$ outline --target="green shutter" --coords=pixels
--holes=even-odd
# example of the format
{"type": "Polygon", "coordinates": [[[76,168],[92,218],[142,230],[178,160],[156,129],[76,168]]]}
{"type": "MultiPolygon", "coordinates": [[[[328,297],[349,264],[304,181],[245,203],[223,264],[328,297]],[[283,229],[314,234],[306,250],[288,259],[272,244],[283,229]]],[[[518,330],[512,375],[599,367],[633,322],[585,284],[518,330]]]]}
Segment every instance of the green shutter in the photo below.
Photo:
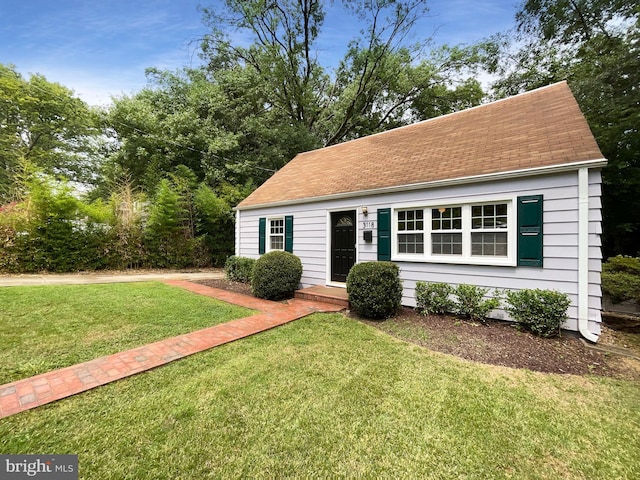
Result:
{"type": "Polygon", "coordinates": [[[377,209],[378,235],[378,261],[391,261],[391,208],[377,209]]]}
{"type": "Polygon", "coordinates": [[[285,220],[284,224],[285,230],[285,243],[284,247],[285,251],[293,253],[293,216],[285,216],[285,220]]]}
{"type": "Polygon", "coordinates": [[[265,253],[266,235],[266,218],[262,217],[264,218],[259,218],[259,254],[261,255],[265,253]]]}
{"type": "Polygon", "coordinates": [[[518,266],[543,267],[543,199],[542,195],[530,196],[518,197],[517,207],[518,223],[518,266]]]}

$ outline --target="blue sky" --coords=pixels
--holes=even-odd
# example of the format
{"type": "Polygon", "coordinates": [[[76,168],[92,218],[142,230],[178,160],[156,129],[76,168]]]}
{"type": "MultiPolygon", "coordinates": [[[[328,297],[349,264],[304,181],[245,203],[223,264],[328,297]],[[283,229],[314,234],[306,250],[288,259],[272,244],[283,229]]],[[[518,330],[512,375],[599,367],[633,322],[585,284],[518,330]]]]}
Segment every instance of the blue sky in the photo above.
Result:
{"type": "MultiPolygon", "coordinates": [[[[22,74],[39,73],[74,90],[79,97],[93,105],[107,105],[113,95],[131,94],[146,85],[145,68],[150,67],[173,70],[198,64],[197,39],[207,31],[201,20],[198,5],[214,6],[221,4],[218,0],[1,0],[0,5],[0,63],[15,65],[22,74]]],[[[428,2],[431,14],[421,22],[416,30],[416,37],[435,35],[435,42],[449,44],[472,43],[492,34],[513,27],[518,0],[435,0],[428,2]]],[[[318,55],[324,65],[335,63],[343,54],[347,43],[359,28],[334,7],[329,7],[322,32],[318,55]]]]}

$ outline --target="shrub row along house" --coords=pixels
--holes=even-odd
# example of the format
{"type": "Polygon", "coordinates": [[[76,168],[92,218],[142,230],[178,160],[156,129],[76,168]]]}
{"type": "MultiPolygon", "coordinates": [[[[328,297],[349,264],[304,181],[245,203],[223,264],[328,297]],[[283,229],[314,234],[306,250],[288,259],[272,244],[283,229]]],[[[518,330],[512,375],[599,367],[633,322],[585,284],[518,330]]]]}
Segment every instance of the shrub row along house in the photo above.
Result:
{"type": "MultiPolygon", "coordinates": [[[[351,266],[362,261],[389,260],[398,264],[403,282],[403,305],[415,306],[415,285],[417,281],[469,284],[496,289],[543,288],[567,293],[572,301],[564,328],[579,332],[590,341],[597,341],[600,330],[601,291],[600,284],[601,258],[601,169],[607,164],[566,81],[499,101],[318,150],[301,153],[236,207],[236,255],[255,257],[272,250],[288,250],[300,257],[303,265],[302,286],[323,285],[343,286],[351,266]]],[[[505,312],[495,311],[493,317],[506,318],[505,312]]]]}

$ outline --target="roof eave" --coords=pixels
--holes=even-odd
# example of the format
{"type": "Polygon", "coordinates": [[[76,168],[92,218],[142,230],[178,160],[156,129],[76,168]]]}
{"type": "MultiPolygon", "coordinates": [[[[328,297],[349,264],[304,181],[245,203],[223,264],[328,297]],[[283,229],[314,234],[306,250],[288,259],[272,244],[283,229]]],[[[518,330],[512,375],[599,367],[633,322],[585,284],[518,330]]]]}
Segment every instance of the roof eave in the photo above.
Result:
{"type": "Polygon", "coordinates": [[[264,208],[320,202],[340,199],[394,193],[401,191],[407,191],[437,188],[492,181],[513,179],[537,175],[543,175],[561,173],[577,170],[581,168],[603,168],[608,164],[605,158],[548,166],[485,174],[463,177],[410,184],[349,192],[344,192],[328,195],[264,203],[244,206],[239,205],[233,210],[251,210],[264,208]]]}

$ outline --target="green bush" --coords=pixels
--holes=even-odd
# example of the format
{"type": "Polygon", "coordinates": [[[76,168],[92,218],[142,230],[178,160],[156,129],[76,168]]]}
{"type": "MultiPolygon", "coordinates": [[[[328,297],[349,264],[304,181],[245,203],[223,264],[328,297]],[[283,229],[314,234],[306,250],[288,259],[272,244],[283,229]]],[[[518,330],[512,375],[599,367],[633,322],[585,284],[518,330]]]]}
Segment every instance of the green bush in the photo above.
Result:
{"type": "Polygon", "coordinates": [[[366,262],[353,265],[347,277],[346,285],[350,304],[354,311],[365,317],[375,319],[383,319],[391,316],[400,308],[402,297],[402,285],[399,276],[399,269],[397,265],[391,262],[366,262]]]}
{"type": "Polygon", "coordinates": [[[501,303],[499,297],[495,296],[484,300],[484,297],[489,291],[489,289],[465,284],[460,284],[454,291],[456,297],[454,310],[456,314],[466,316],[473,320],[479,320],[484,322],[488,314],[493,310],[500,307],[501,303]]]}
{"type": "Polygon", "coordinates": [[[526,329],[541,337],[550,337],[559,335],[561,326],[567,318],[567,310],[571,302],[568,296],[564,293],[550,290],[532,289],[525,289],[517,291],[510,291],[505,294],[507,302],[505,309],[521,327],[526,329]]]}
{"type": "Polygon", "coordinates": [[[453,312],[455,308],[455,303],[450,297],[454,290],[452,286],[446,283],[428,283],[420,281],[416,283],[415,294],[417,309],[423,314],[443,314],[449,312],[453,312]]]}
{"type": "Polygon", "coordinates": [[[171,175],[174,183],[164,180],[159,183],[154,202],[150,202],[126,182],[111,194],[110,202],[81,200],[76,198],[73,190],[69,185],[42,174],[33,175],[25,184],[26,191],[24,200],[0,207],[0,271],[18,273],[47,271],[62,272],[85,270],[140,268],[150,267],[169,268],[204,267],[214,264],[221,266],[233,250],[233,215],[228,201],[218,198],[213,190],[202,185],[193,193],[188,169],[181,168],[171,175]]]}
{"type": "Polygon", "coordinates": [[[640,258],[619,255],[617,256],[608,258],[606,263],[603,264],[603,272],[621,272],[640,276],[640,258]]]}
{"type": "Polygon", "coordinates": [[[292,253],[281,251],[274,251],[265,254],[256,260],[251,281],[251,287],[253,295],[259,298],[271,300],[279,300],[292,296],[299,285],[302,274],[302,264],[299,258],[292,253]]]}
{"type": "Polygon", "coordinates": [[[640,258],[629,257],[625,256],[616,256],[608,259],[607,263],[603,263],[603,271],[601,275],[602,287],[603,291],[610,296],[612,303],[619,303],[626,300],[634,300],[640,303],[640,258]]]}
{"type": "Polygon", "coordinates": [[[602,272],[601,277],[603,291],[609,295],[612,302],[615,303],[619,303],[628,300],[634,300],[640,303],[640,276],[628,273],[618,271],[616,272],[602,272]]]}
{"type": "Polygon", "coordinates": [[[224,268],[227,279],[238,282],[247,283],[251,283],[253,271],[256,261],[255,259],[247,257],[235,256],[229,256],[225,263],[224,268]]]}

